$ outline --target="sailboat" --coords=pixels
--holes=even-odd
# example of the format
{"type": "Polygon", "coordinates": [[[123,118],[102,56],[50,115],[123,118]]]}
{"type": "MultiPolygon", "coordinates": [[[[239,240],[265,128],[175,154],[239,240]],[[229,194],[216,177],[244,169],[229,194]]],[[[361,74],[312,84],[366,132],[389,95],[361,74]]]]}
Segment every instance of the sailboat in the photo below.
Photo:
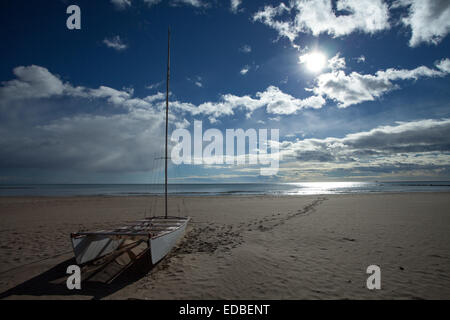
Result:
{"type": "Polygon", "coordinates": [[[167,255],[177,242],[184,234],[185,230],[190,219],[189,217],[177,217],[168,215],[168,121],[169,95],[170,69],[170,28],[168,34],[168,55],[166,88],[165,155],[165,168],[164,203],[165,215],[150,217],[129,223],[119,228],[108,230],[101,230],[89,232],[79,232],[70,234],[71,240],[77,264],[84,266],[93,265],[105,265],[115,260],[121,260],[122,270],[131,265],[144,254],[149,253],[151,262],[153,265],[157,263],[167,255]]]}

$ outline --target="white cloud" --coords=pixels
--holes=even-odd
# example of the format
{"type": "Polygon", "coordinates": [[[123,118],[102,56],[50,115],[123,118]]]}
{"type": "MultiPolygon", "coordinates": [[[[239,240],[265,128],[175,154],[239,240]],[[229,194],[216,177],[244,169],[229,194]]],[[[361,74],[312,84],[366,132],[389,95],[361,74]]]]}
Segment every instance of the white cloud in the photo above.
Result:
{"type": "Polygon", "coordinates": [[[334,71],[347,68],[346,67],[346,65],[345,58],[340,56],[340,53],[337,53],[337,54],[328,60],[328,67],[332,70],[334,71]]]}
{"type": "MultiPolygon", "coordinates": [[[[209,101],[196,105],[190,103],[178,101],[171,101],[171,110],[194,115],[205,115],[212,121],[216,121],[218,117],[233,115],[235,110],[239,109],[245,111],[249,115],[257,109],[264,108],[268,114],[283,115],[294,114],[303,109],[310,108],[318,109],[326,104],[326,99],[335,100],[341,108],[367,101],[372,101],[386,93],[398,87],[393,81],[406,80],[414,80],[424,77],[441,77],[447,75],[450,70],[450,59],[444,59],[436,62],[437,69],[433,69],[423,66],[410,70],[404,69],[389,69],[371,74],[361,74],[354,72],[347,74],[342,70],[336,70],[319,75],[316,79],[315,86],[307,91],[312,91],[314,95],[301,99],[296,98],[282,91],[278,87],[270,86],[264,91],[255,93],[254,97],[248,95],[238,96],[231,94],[223,94],[219,101],[213,102],[209,101]]],[[[90,99],[102,99],[115,106],[129,110],[142,109],[148,110],[161,108],[166,94],[161,92],[142,98],[133,97],[133,89],[127,89],[119,90],[105,86],[94,89],[62,82],[59,77],[51,73],[45,68],[33,65],[26,67],[22,66],[13,69],[16,79],[3,82],[0,88],[0,103],[13,100],[48,98],[59,96],[90,99]]],[[[338,54],[329,60],[334,62],[329,65],[344,66],[343,58],[338,54]]],[[[195,80],[188,79],[198,86],[202,86],[200,77],[196,75],[195,80]]]]}
{"type": "MultiPolygon", "coordinates": [[[[0,88],[0,101],[32,98],[37,99],[58,96],[91,99],[102,99],[115,106],[130,110],[137,109],[149,109],[157,107],[165,99],[165,94],[161,92],[142,98],[133,97],[133,90],[119,90],[105,86],[94,89],[80,86],[75,87],[69,83],[64,83],[56,76],[51,73],[45,68],[36,66],[18,67],[13,70],[17,79],[4,82],[0,88]]],[[[239,108],[250,113],[259,108],[266,107],[266,112],[274,114],[292,114],[304,108],[320,108],[326,102],[323,98],[314,96],[303,99],[298,99],[288,94],[284,93],[277,87],[271,86],[264,91],[256,93],[255,98],[248,96],[237,96],[230,94],[222,95],[220,102],[206,102],[197,106],[193,104],[179,101],[171,101],[171,108],[194,115],[204,115],[209,116],[213,119],[223,116],[234,114],[234,110],[239,108]]],[[[201,77],[197,76],[195,81],[191,80],[194,84],[200,83],[201,77]]]]}
{"type": "Polygon", "coordinates": [[[186,5],[190,5],[198,8],[203,7],[208,7],[209,5],[200,0],[174,0],[171,2],[175,5],[182,4],[186,5]]]}
{"type": "Polygon", "coordinates": [[[291,21],[283,21],[275,20],[276,17],[287,13],[291,12],[291,8],[287,6],[282,2],[279,6],[273,7],[269,5],[264,7],[264,9],[254,14],[253,19],[255,21],[260,21],[263,23],[276,30],[279,34],[281,36],[287,37],[291,42],[294,41],[297,36],[297,33],[291,21]]]}
{"type": "Polygon", "coordinates": [[[315,87],[311,90],[316,94],[338,102],[338,106],[343,108],[366,101],[372,101],[384,94],[398,87],[392,81],[405,80],[416,80],[423,77],[440,77],[444,76],[449,72],[444,70],[448,64],[448,58],[436,64],[437,68],[443,68],[443,70],[431,69],[425,66],[421,66],[411,70],[403,69],[388,69],[384,71],[377,71],[374,75],[368,74],[362,74],[355,72],[348,74],[341,70],[321,74],[317,77],[315,87]]]}
{"type": "Polygon", "coordinates": [[[393,4],[392,8],[403,7],[408,7],[408,15],[401,20],[404,25],[410,27],[412,35],[408,44],[412,47],[416,47],[422,43],[437,44],[450,32],[450,1],[446,0],[398,0],[393,4]]]}
{"type": "Polygon", "coordinates": [[[443,72],[450,73],[450,59],[446,58],[447,59],[441,59],[443,60],[439,61],[436,63],[436,67],[442,71],[443,72]]]}
{"type": "Polygon", "coordinates": [[[239,7],[242,3],[242,0],[231,0],[231,10],[233,13],[237,13],[239,11],[239,7]]]}
{"type": "Polygon", "coordinates": [[[2,87],[0,87],[0,100],[8,100],[34,98],[44,98],[58,95],[62,95],[66,87],[59,78],[51,73],[45,68],[34,65],[29,66],[21,66],[14,68],[13,72],[17,79],[2,82],[2,87]]]}
{"type": "Polygon", "coordinates": [[[240,48],[239,47],[239,51],[243,52],[244,53],[250,53],[252,50],[251,46],[246,44],[244,45],[240,48]]]}
{"type": "Polygon", "coordinates": [[[293,114],[302,109],[307,108],[321,108],[325,104],[325,100],[319,96],[312,96],[305,99],[299,99],[295,98],[288,94],[282,92],[278,87],[271,86],[266,89],[266,91],[257,93],[257,97],[260,99],[260,103],[266,106],[266,110],[268,113],[286,115],[293,114]]]}
{"type": "Polygon", "coordinates": [[[134,89],[127,89],[119,90],[105,86],[94,89],[81,86],[74,86],[69,83],[63,83],[58,76],[51,73],[45,68],[40,66],[33,65],[31,66],[21,66],[14,68],[13,72],[17,79],[3,82],[0,88],[0,103],[14,100],[35,99],[58,97],[67,97],[91,99],[103,99],[115,106],[130,109],[139,108],[152,109],[154,101],[163,100],[165,96],[162,92],[142,99],[133,97],[134,89]]]}
{"type": "Polygon", "coordinates": [[[160,92],[159,92],[155,94],[154,95],[145,97],[146,98],[142,99],[149,103],[153,103],[157,101],[164,100],[166,97],[166,93],[160,92]]]}
{"type": "Polygon", "coordinates": [[[214,121],[220,117],[233,115],[236,109],[242,109],[249,115],[258,108],[266,107],[266,113],[282,115],[294,114],[302,109],[309,108],[320,108],[325,104],[325,100],[319,96],[312,96],[305,99],[297,99],[290,95],[283,92],[278,88],[274,86],[269,86],[265,91],[256,93],[255,99],[247,95],[243,96],[238,96],[230,94],[222,95],[219,102],[206,102],[196,106],[189,103],[183,103],[176,101],[171,103],[172,108],[195,115],[205,115],[210,117],[210,120],[214,121]]]}
{"type": "Polygon", "coordinates": [[[154,5],[158,4],[163,0],[143,0],[144,2],[145,3],[150,7],[154,5]]]}
{"type": "MultiPolygon", "coordinates": [[[[111,0],[111,2],[117,9],[122,10],[127,9],[125,8],[131,7],[132,4],[131,0],[111,0]]],[[[158,4],[163,0],[141,0],[150,7],[154,6],[154,5],[158,4]]]]}
{"type": "Polygon", "coordinates": [[[240,74],[243,75],[245,75],[249,72],[250,68],[247,64],[246,66],[245,66],[240,70],[240,74]]]}
{"type": "Polygon", "coordinates": [[[182,128],[186,128],[189,127],[190,123],[188,120],[184,119],[181,121],[179,121],[175,122],[175,127],[178,129],[182,128]]]}
{"type": "Polygon", "coordinates": [[[333,9],[331,0],[298,0],[291,1],[289,7],[282,3],[275,7],[267,6],[253,16],[253,21],[260,21],[265,24],[274,29],[282,36],[287,37],[292,43],[300,33],[310,33],[315,36],[322,34],[328,34],[334,37],[339,37],[348,35],[354,32],[361,32],[372,34],[389,28],[389,15],[388,6],[381,0],[338,0],[336,3],[336,9],[347,14],[336,15],[333,9]],[[283,20],[281,16],[288,14],[289,18],[283,20]]]}
{"type": "Polygon", "coordinates": [[[111,0],[111,2],[117,9],[122,10],[126,8],[131,6],[131,0],[111,0]]]}
{"type": "Polygon", "coordinates": [[[201,76],[196,76],[193,78],[187,77],[187,80],[192,83],[196,86],[201,88],[202,86],[203,88],[203,84],[202,80],[203,80],[201,76]]]}
{"type": "Polygon", "coordinates": [[[356,58],[357,63],[363,63],[367,60],[366,59],[364,55],[359,56],[361,57],[356,58]]]}
{"type": "Polygon", "coordinates": [[[119,35],[109,39],[107,38],[103,40],[103,42],[107,47],[112,48],[118,51],[121,51],[127,49],[128,46],[125,44],[123,42],[119,35]]]}
{"type": "Polygon", "coordinates": [[[146,87],[146,88],[151,90],[154,89],[155,89],[161,86],[162,84],[163,86],[164,81],[159,81],[161,82],[154,83],[147,86],[146,87]]]}

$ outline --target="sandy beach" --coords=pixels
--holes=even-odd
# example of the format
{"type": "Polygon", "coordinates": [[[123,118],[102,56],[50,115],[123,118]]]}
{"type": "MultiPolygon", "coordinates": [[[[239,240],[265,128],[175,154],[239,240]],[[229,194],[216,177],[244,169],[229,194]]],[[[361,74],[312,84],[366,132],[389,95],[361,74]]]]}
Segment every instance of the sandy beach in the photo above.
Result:
{"type": "Polygon", "coordinates": [[[390,194],[327,195],[307,196],[272,196],[172,197],[169,202],[169,212],[191,216],[192,220],[184,238],[164,260],[150,269],[109,286],[93,286],[83,282],[81,290],[69,291],[64,284],[66,267],[74,262],[68,234],[83,229],[93,229],[117,226],[122,222],[143,218],[153,203],[160,210],[163,203],[161,198],[139,197],[0,197],[0,298],[5,299],[279,299],[450,299],[450,193],[399,193],[390,194]],[[381,290],[367,290],[366,285],[366,267],[374,264],[381,267],[381,290]]]}

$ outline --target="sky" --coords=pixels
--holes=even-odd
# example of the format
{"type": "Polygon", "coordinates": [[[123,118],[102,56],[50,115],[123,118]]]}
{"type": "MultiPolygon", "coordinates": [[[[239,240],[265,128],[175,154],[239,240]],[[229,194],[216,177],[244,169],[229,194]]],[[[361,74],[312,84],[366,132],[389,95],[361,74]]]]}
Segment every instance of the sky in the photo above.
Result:
{"type": "Polygon", "coordinates": [[[261,175],[259,164],[169,164],[169,178],[172,183],[210,183],[338,181],[450,180],[450,0],[297,0],[293,1],[205,0],[151,0],[41,1],[7,0],[0,3],[2,51],[0,69],[0,183],[161,183],[163,175],[165,84],[167,61],[167,29],[171,28],[171,67],[169,133],[180,127],[194,133],[194,121],[202,121],[203,131],[214,127],[224,134],[227,129],[279,129],[279,139],[270,141],[279,151],[273,154],[280,159],[278,172],[270,176],[261,175]],[[66,23],[71,13],[65,12],[71,4],[80,7],[80,29],[69,29],[66,23]]]}

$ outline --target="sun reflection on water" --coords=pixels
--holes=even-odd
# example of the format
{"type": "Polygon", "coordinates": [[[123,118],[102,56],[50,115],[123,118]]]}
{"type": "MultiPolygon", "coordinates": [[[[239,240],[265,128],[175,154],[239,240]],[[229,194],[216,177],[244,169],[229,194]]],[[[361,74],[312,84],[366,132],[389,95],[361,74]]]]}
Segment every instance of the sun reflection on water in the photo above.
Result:
{"type": "Polygon", "coordinates": [[[354,191],[358,189],[362,190],[368,187],[370,183],[364,182],[303,182],[301,183],[287,183],[290,185],[297,187],[297,189],[292,190],[289,194],[300,194],[298,195],[307,194],[333,194],[346,193],[350,190],[354,191]]]}

